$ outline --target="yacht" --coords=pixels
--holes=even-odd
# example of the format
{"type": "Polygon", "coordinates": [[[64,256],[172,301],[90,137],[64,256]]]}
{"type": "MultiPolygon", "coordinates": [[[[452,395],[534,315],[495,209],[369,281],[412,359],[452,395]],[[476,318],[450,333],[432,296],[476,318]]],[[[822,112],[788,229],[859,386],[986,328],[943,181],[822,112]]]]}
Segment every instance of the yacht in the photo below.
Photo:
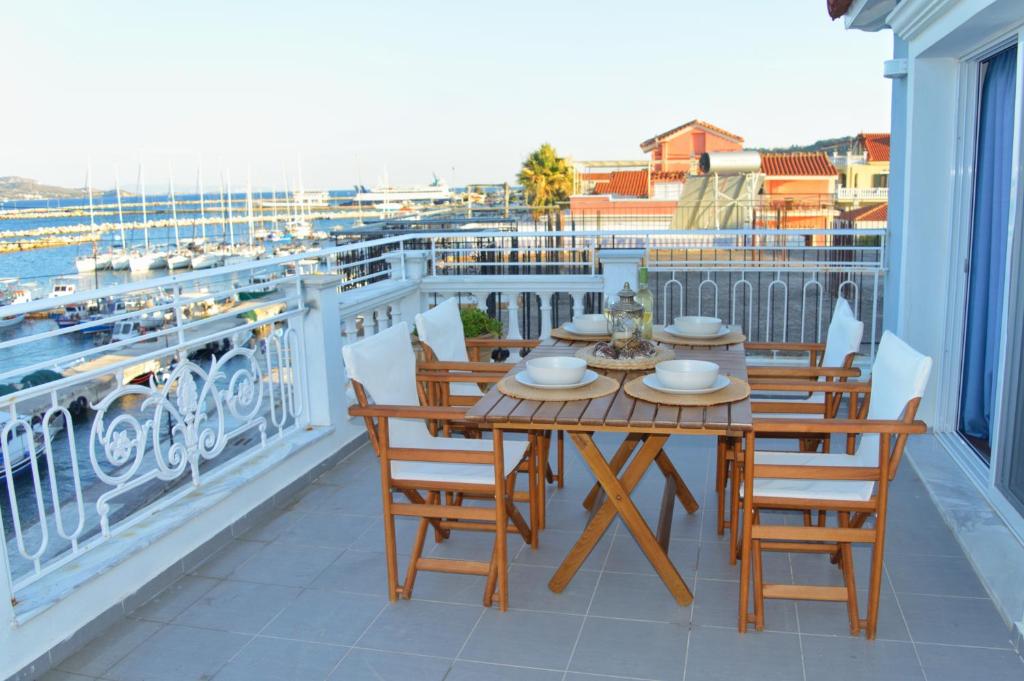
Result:
{"type": "MultiPolygon", "coordinates": [[[[19,282],[18,278],[0,278],[0,307],[24,303],[29,302],[32,298],[31,293],[25,289],[18,287],[19,282]]],[[[14,326],[21,323],[25,319],[25,314],[0,317],[0,328],[14,326]]]]}
{"type": "Polygon", "coordinates": [[[77,289],[76,283],[66,278],[56,278],[52,284],[51,290],[48,297],[51,298],[55,298],[75,293],[77,289]]]}
{"type": "MultiPolygon", "coordinates": [[[[11,421],[11,415],[5,411],[0,413],[0,432],[7,430],[7,441],[5,447],[0,448],[0,480],[6,479],[9,470],[12,478],[30,467],[32,462],[32,451],[36,454],[37,464],[42,464],[46,455],[45,438],[42,422],[32,425],[30,432],[26,432],[25,427],[14,425],[8,429],[8,425],[11,421]]],[[[49,423],[48,430],[51,438],[63,429],[63,418],[52,418],[49,423]]],[[[18,416],[19,420],[28,420],[18,416]]]]}
{"type": "Polygon", "coordinates": [[[385,183],[379,184],[371,190],[364,186],[357,186],[353,202],[376,204],[399,207],[406,202],[426,202],[433,203],[448,202],[451,198],[451,193],[446,183],[435,176],[433,182],[428,185],[395,186],[385,183]]]}

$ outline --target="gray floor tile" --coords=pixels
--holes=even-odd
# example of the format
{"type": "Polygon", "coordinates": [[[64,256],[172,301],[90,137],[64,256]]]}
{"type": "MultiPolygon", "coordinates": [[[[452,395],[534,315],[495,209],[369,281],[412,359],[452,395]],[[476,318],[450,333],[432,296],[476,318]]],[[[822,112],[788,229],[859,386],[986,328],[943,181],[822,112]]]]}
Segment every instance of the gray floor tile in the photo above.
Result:
{"type": "Polygon", "coordinates": [[[338,549],[308,546],[300,547],[275,542],[266,545],[256,554],[232,573],[231,578],[264,584],[303,587],[307,586],[341,555],[343,549],[338,549]]]}
{"type": "Polygon", "coordinates": [[[767,632],[752,632],[740,635],[734,626],[729,629],[721,628],[697,627],[691,632],[686,665],[686,678],[701,681],[734,681],[738,679],[757,679],[761,681],[790,681],[803,678],[799,636],[794,634],[767,632]]]}
{"type": "MultiPolygon", "coordinates": [[[[383,521],[379,513],[377,517],[372,519],[366,529],[352,544],[350,548],[367,552],[378,552],[383,553],[385,549],[385,538],[383,521]]],[[[407,554],[411,552],[418,524],[417,520],[410,518],[396,518],[396,549],[398,554],[407,554]]],[[[429,552],[435,544],[432,532],[428,532],[425,547],[425,552],[429,552]]],[[[464,535],[468,533],[452,533],[453,536],[464,535]]]]}
{"type": "Polygon", "coordinates": [[[968,648],[956,646],[920,644],[916,646],[922,664],[929,681],[961,681],[965,679],[979,678],[978,673],[982,672],[985,681],[1019,681],[1024,678],[1024,662],[1018,654],[1011,650],[997,650],[982,648],[968,648]]]}
{"type": "Polygon", "coordinates": [[[161,628],[161,624],[128,619],[124,619],[99,637],[88,643],[79,651],[56,666],[60,670],[90,676],[100,676],[161,628]]]}
{"type": "Polygon", "coordinates": [[[175,618],[174,623],[179,624],[242,633],[256,634],[279,613],[295,600],[301,591],[297,588],[232,581],[224,581],[209,591],[175,618]]]}
{"type": "Polygon", "coordinates": [[[605,675],[597,675],[574,672],[568,672],[565,676],[565,681],[630,681],[630,677],[613,676],[605,675]]]}
{"type": "Polygon", "coordinates": [[[130,653],[105,674],[105,678],[115,681],[200,681],[210,678],[250,640],[249,636],[233,633],[172,625],[167,625],[130,653]]]}
{"type": "Polygon", "coordinates": [[[986,597],[986,592],[968,560],[962,556],[948,556],[938,557],[896,553],[889,556],[886,564],[893,588],[898,594],[909,593],[973,597],[986,597]]]}
{"type": "MultiPolygon", "coordinates": [[[[482,605],[486,582],[486,578],[482,576],[432,572],[420,570],[417,574],[412,595],[413,599],[436,601],[468,605],[482,605]]],[[[407,561],[400,560],[400,579],[405,580],[407,561]]]]}
{"type": "MultiPolygon", "coordinates": [[[[739,581],[740,567],[739,561],[731,566],[728,561],[728,548],[726,542],[704,541],[700,547],[697,571],[698,577],[739,581]]],[[[791,583],[793,578],[788,554],[775,552],[764,552],[764,573],[766,582],[779,583],[791,583]]]]}
{"type": "MultiPolygon", "coordinates": [[[[639,547],[634,538],[628,534],[615,534],[604,569],[609,571],[638,573],[652,575],[656,574],[649,560],[639,547]]],[[[696,571],[700,546],[697,542],[686,540],[672,540],[669,545],[669,557],[676,568],[685,579],[691,579],[696,571]]]]}
{"type": "MultiPolygon", "coordinates": [[[[693,586],[694,600],[692,607],[692,621],[693,625],[735,628],[738,624],[738,612],[739,582],[698,579],[693,586]]],[[[777,632],[798,632],[797,607],[794,602],[783,600],[765,600],[765,630],[777,632]]]]}
{"type": "Polygon", "coordinates": [[[358,646],[376,649],[453,658],[459,652],[482,613],[482,607],[445,604],[412,600],[390,603],[358,642],[358,646]]]}
{"type": "MultiPolygon", "coordinates": [[[[689,623],[691,614],[691,608],[678,605],[659,576],[630,573],[620,573],[604,572],[600,577],[589,614],[598,616],[661,621],[666,622],[689,623]]],[[[692,578],[687,582],[692,586],[692,578]]]]}
{"type": "MultiPolygon", "coordinates": [[[[348,591],[360,593],[387,596],[386,555],[381,552],[363,552],[349,549],[322,571],[310,585],[311,588],[348,591]]],[[[399,563],[404,563],[407,558],[399,555],[399,563]]]]}
{"type": "MultiPolygon", "coordinates": [[[[849,622],[846,604],[837,602],[807,601],[798,601],[796,603],[801,633],[819,635],[849,636],[849,622]]],[[[890,587],[885,585],[880,596],[878,621],[876,638],[886,640],[909,641],[910,637],[898,603],[890,587]]],[[[859,619],[865,619],[867,615],[867,591],[859,590],[858,595],[859,619]]]]}
{"type": "Polygon", "coordinates": [[[551,613],[541,613],[522,611],[501,612],[496,609],[489,609],[485,613],[460,654],[460,658],[485,662],[551,669],[564,669],[568,663],[578,633],[583,623],[582,616],[551,613]]]}
{"type": "MultiPolygon", "coordinates": [[[[540,535],[539,547],[535,550],[526,545],[513,558],[512,563],[549,567],[555,569],[562,563],[573,546],[580,536],[580,531],[569,531],[546,529],[540,535]]],[[[581,570],[600,570],[605,561],[612,544],[613,536],[610,530],[597,544],[582,565],[581,570]]]]}
{"type": "Polygon", "coordinates": [[[577,573],[562,593],[554,593],[547,585],[555,570],[549,567],[515,564],[510,567],[510,608],[578,614],[585,614],[597,585],[598,572],[582,570],[577,573]]]}
{"type": "Polygon", "coordinates": [[[989,599],[957,598],[908,594],[900,594],[898,600],[914,642],[982,646],[1005,648],[1010,646],[1010,631],[989,599]]]}
{"type": "Polygon", "coordinates": [[[387,599],[382,597],[333,591],[305,590],[270,622],[261,633],[265,635],[306,641],[346,645],[353,645],[387,603],[387,599]]]}
{"type": "Polygon", "coordinates": [[[52,670],[38,678],[38,681],[90,681],[96,677],[87,676],[56,670],[52,670]]]}
{"type": "Polygon", "coordinates": [[[644,622],[588,617],[585,623],[569,667],[571,671],[613,675],[625,675],[650,679],[681,679],[687,652],[687,628],[679,624],[644,622]]]}
{"type": "Polygon", "coordinates": [[[353,649],[342,661],[329,677],[327,681],[412,681],[444,681],[451,665],[451,660],[435,657],[353,649]]]}
{"type": "Polygon", "coordinates": [[[444,681],[562,681],[563,671],[544,670],[512,666],[506,666],[461,660],[457,660],[444,681]]]}
{"type": "Polygon", "coordinates": [[[275,541],[279,543],[306,546],[314,546],[330,548],[346,548],[355,542],[370,525],[373,520],[369,517],[329,512],[309,512],[282,532],[275,541]]]}
{"type": "Polygon", "coordinates": [[[913,645],[907,642],[883,641],[851,637],[803,636],[802,641],[805,670],[807,681],[912,681],[924,679],[913,645]]]}
{"type": "Polygon", "coordinates": [[[219,583],[219,580],[210,578],[192,575],[187,575],[130,614],[135,618],[167,623],[171,621],[219,583]]]}
{"type": "Polygon", "coordinates": [[[192,571],[192,573],[201,576],[221,579],[227,577],[237,568],[261,550],[263,543],[252,541],[234,540],[192,571]]]}
{"type": "Polygon", "coordinates": [[[272,541],[278,537],[282,532],[301,519],[306,514],[294,510],[290,510],[274,516],[265,522],[255,527],[244,534],[241,539],[252,541],[258,541],[267,542],[272,541]]]}
{"type": "Polygon", "coordinates": [[[251,641],[216,674],[213,681],[322,681],[336,666],[349,649],[344,647],[280,639],[258,637],[251,641]]]}

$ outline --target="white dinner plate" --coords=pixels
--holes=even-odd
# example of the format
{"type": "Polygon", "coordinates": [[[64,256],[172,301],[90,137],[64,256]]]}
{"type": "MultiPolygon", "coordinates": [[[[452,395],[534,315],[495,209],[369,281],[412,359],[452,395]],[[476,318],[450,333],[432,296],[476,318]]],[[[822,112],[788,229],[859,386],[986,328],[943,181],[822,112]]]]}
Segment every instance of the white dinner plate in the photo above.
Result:
{"type": "Polygon", "coordinates": [[[648,374],[643,377],[642,382],[652,389],[667,393],[689,395],[705,394],[718,391],[728,386],[730,382],[728,377],[720,374],[710,387],[698,389],[677,389],[668,387],[662,384],[656,374],[648,374]]]}
{"type": "Polygon", "coordinates": [[[524,370],[516,374],[516,380],[520,383],[529,387],[544,389],[571,389],[586,386],[598,379],[598,375],[595,371],[588,369],[585,372],[580,382],[573,384],[543,384],[534,382],[529,376],[528,372],[524,370]]]}
{"type": "Polygon", "coordinates": [[[686,338],[709,340],[722,337],[730,333],[731,329],[727,325],[722,325],[718,331],[711,334],[701,335],[689,333],[685,333],[678,329],[674,325],[670,325],[663,328],[666,332],[674,336],[686,338]]]}
{"type": "Polygon", "coordinates": [[[571,322],[566,322],[562,328],[571,334],[585,336],[606,336],[610,334],[606,331],[601,331],[597,332],[591,331],[584,331],[579,329],[571,322]]]}

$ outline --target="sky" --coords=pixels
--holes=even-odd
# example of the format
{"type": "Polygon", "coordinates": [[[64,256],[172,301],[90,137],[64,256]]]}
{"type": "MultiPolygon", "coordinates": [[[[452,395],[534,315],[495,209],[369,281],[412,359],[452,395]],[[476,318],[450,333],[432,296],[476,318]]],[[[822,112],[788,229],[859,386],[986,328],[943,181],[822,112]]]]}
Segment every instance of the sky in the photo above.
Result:
{"type": "Polygon", "coordinates": [[[302,181],[306,188],[349,188],[356,182],[425,183],[435,173],[452,184],[511,181],[529,152],[545,141],[574,159],[640,159],[640,141],[696,117],[745,137],[747,146],[787,146],[856,132],[889,130],[890,83],[882,77],[882,62],[891,55],[891,34],[848,31],[827,16],[824,0],[696,0],[493,2],[434,1],[180,0],[169,2],[55,0],[5,4],[0,10],[0,175],[18,175],[64,186],[83,186],[90,165],[95,188],[112,188],[115,166],[125,189],[133,189],[141,158],[148,186],[166,186],[172,172],[178,188],[194,187],[200,162],[208,187],[225,171],[237,187],[250,176],[255,189],[302,181]]]}

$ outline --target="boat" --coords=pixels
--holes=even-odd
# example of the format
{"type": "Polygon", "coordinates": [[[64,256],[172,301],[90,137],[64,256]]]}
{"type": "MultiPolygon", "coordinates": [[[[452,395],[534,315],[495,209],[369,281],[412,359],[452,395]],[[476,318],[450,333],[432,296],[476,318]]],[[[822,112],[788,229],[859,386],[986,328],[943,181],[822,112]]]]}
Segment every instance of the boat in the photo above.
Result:
{"type": "Polygon", "coordinates": [[[193,270],[200,270],[220,266],[223,262],[223,258],[218,252],[208,251],[191,256],[190,264],[193,270]]]}
{"type": "Polygon", "coordinates": [[[130,257],[127,246],[123,217],[123,211],[120,191],[118,170],[115,165],[115,186],[121,241],[121,245],[119,250],[112,250],[110,266],[112,270],[118,271],[122,271],[130,269],[130,257]]]}
{"type": "Polygon", "coordinates": [[[168,253],[166,257],[166,266],[171,271],[183,269],[187,269],[191,263],[191,254],[181,246],[179,227],[176,208],[176,199],[174,190],[173,175],[173,170],[169,165],[169,192],[172,214],[172,221],[174,226],[175,246],[175,251],[168,253]]]}
{"type": "Polygon", "coordinates": [[[193,257],[186,251],[177,251],[168,255],[166,261],[168,269],[172,271],[177,270],[186,269],[191,266],[191,264],[193,257]]]}
{"type": "MultiPolygon", "coordinates": [[[[46,455],[45,438],[41,421],[34,418],[30,433],[26,431],[24,427],[14,426],[7,432],[6,441],[0,449],[0,480],[6,479],[9,471],[12,478],[23,472],[31,469],[34,450],[38,464],[45,460],[46,455]]],[[[62,419],[54,418],[50,420],[49,429],[51,437],[60,431],[62,419]]],[[[6,412],[0,412],[0,433],[11,422],[11,415],[6,412]]],[[[41,467],[40,474],[46,469],[41,467]]]]}
{"type": "Polygon", "coordinates": [[[446,183],[435,176],[433,182],[428,185],[395,186],[384,183],[379,184],[371,190],[364,186],[355,186],[356,194],[353,200],[358,203],[378,204],[387,207],[393,206],[396,211],[404,202],[417,202],[438,203],[451,201],[451,193],[446,183]]]}
{"type": "MultiPolygon", "coordinates": [[[[18,278],[8,277],[6,278],[0,278],[0,307],[19,304],[29,302],[32,298],[31,294],[28,290],[18,287],[19,282],[18,278]]],[[[0,328],[4,328],[14,326],[20,324],[25,318],[25,314],[19,314],[0,317],[0,328]]]]}
{"type": "Polygon", "coordinates": [[[72,281],[66,278],[60,277],[54,279],[51,286],[51,290],[48,297],[53,298],[74,294],[77,289],[77,285],[72,281]]]}
{"type": "MultiPolygon", "coordinates": [[[[108,254],[97,254],[95,244],[93,244],[93,254],[76,258],[75,263],[76,270],[81,274],[93,273],[98,270],[110,269],[111,265],[111,256],[108,254]]],[[[88,199],[88,205],[91,233],[97,234],[95,220],[91,180],[91,166],[89,166],[87,172],[86,184],[88,199]]]]}
{"type": "Polygon", "coordinates": [[[275,291],[276,287],[273,282],[273,277],[269,274],[254,274],[250,279],[250,283],[246,290],[238,292],[238,300],[241,302],[259,299],[264,297],[275,291]]]}
{"type": "Polygon", "coordinates": [[[143,334],[139,320],[124,320],[119,322],[115,323],[111,336],[111,343],[115,342],[124,341],[140,337],[143,334]]]}
{"type": "Polygon", "coordinates": [[[142,273],[154,270],[165,269],[167,265],[167,254],[152,248],[149,239],[148,223],[144,182],[144,170],[140,161],[138,186],[141,199],[141,204],[143,219],[144,247],[141,251],[133,252],[129,257],[129,269],[134,273],[142,273]]]}

